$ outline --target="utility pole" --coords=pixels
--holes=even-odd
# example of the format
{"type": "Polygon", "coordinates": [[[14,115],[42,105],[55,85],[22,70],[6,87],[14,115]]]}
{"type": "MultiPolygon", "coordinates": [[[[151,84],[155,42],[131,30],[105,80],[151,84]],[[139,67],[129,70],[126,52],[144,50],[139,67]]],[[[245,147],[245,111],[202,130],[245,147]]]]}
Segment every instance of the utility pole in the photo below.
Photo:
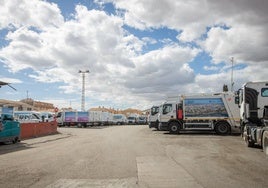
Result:
{"type": "Polygon", "coordinates": [[[231,70],[231,91],[233,91],[234,82],[233,79],[233,67],[234,61],[234,57],[231,57],[231,61],[232,65],[231,70]]]}
{"type": "Polygon", "coordinates": [[[82,71],[80,69],[78,73],[82,74],[82,91],[81,106],[81,111],[85,111],[85,73],[89,73],[89,70],[82,71]]]}

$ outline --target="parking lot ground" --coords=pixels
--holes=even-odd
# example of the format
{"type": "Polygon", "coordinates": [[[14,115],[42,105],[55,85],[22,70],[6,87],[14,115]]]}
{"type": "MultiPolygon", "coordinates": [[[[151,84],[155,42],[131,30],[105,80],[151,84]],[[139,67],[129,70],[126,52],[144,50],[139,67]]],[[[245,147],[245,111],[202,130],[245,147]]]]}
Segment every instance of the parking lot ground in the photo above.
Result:
{"type": "Polygon", "coordinates": [[[145,126],[131,125],[133,126],[109,126],[85,128],[58,128],[59,134],[26,140],[14,145],[0,145],[0,187],[99,187],[194,187],[219,188],[223,187],[246,188],[268,187],[268,157],[264,155],[260,148],[247,148],[240,136],[235,135],[225,136],[219,136],[209,132],[188,132],[178,135],[171,135],[165,132],[156,131],[145,126]]]}

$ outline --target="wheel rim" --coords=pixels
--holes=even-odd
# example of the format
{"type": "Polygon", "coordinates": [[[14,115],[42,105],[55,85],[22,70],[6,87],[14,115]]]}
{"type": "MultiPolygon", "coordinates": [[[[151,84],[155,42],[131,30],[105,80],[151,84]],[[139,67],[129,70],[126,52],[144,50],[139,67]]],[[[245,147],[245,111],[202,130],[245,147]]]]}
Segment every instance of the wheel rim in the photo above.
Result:
{"type": "Polygon", "coordinates": [[[224,124],[220,124],[218,127],[218,131],[221,133],[227,133],[228,131],[228,126],[224,124]]]}
{"type": "Polygon", "coordinates": [[[175,125],[171,126],[171,130],[174,132],[176,132],[178,130],[177,126],[173,126],[175,125]]]}

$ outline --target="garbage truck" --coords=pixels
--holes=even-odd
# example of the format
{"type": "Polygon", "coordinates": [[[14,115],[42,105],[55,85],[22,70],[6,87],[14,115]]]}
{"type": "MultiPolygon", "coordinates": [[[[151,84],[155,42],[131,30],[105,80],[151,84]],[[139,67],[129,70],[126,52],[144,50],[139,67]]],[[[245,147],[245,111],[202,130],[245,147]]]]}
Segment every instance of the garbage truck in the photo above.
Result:
{"type": "Polygon", "coordinates": [[[252,147],[257,145],[263,148],[264,153],[268,156],[268,81],[264,82],[248,82],[243,85],[238,91],[238,105],[240,108],[240,118],[242,137],[244,138],[245,142],[248,147],[252,147]]]}
{"type": "Polygon", "coordinates": [[[229,92],[222,92],[224,93],[205,94],[187,95],[183,95],[179,96],[178,100],[170,102],[168,101],[161,105],[161,111],[160,109],[158,120],[159,118],[158,130],[168,130],[172,134],[177,134],[182,131],[207,130],[215,131],[218,135],[226,135],[232,133],[240,133],[240,126],[239,109],[235,102],[235,93],[229,92]]]}

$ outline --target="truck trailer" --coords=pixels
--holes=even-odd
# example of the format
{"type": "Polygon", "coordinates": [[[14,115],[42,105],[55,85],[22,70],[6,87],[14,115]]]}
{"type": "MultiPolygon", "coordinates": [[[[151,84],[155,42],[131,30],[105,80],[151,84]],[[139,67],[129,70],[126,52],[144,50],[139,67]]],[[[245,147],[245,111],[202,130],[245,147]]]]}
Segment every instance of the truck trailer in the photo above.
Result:
{"type": "Polygon", "coordinates": [[[159,113],[158,117],[159,121],[158,128],[160,130],[168,130],[172,134],[177,134],[181,131],[194,130],[211,130],[215,132],[220,135],[226,135],[232,133],[240,133],[240,126],[239,109],[235,102],[235,94],[230,92],[226,92],[222,93],[210,94],[186,95],[181,95],[178,102],[167,102],[163,104],[159,113]]]}
{"type": "Polygon", "coordinates": [[[256,145],[262,147],[265,154],[268,155],[268,81],[264,82],[248,82],[243,85],[241,89],[238,90],[238,104],[240,108],[240,112],[241,126],[242,137],[244,138],[245,142],[248,147],[252,147],[256,145]]]}
{"type": "Polygon", "coordinates": [[[57,113],[56,119],[59,127],[64,126],[72,126],[85,127],[89,125],[89,112],[87,111],[62,111],[57,113]]]}

